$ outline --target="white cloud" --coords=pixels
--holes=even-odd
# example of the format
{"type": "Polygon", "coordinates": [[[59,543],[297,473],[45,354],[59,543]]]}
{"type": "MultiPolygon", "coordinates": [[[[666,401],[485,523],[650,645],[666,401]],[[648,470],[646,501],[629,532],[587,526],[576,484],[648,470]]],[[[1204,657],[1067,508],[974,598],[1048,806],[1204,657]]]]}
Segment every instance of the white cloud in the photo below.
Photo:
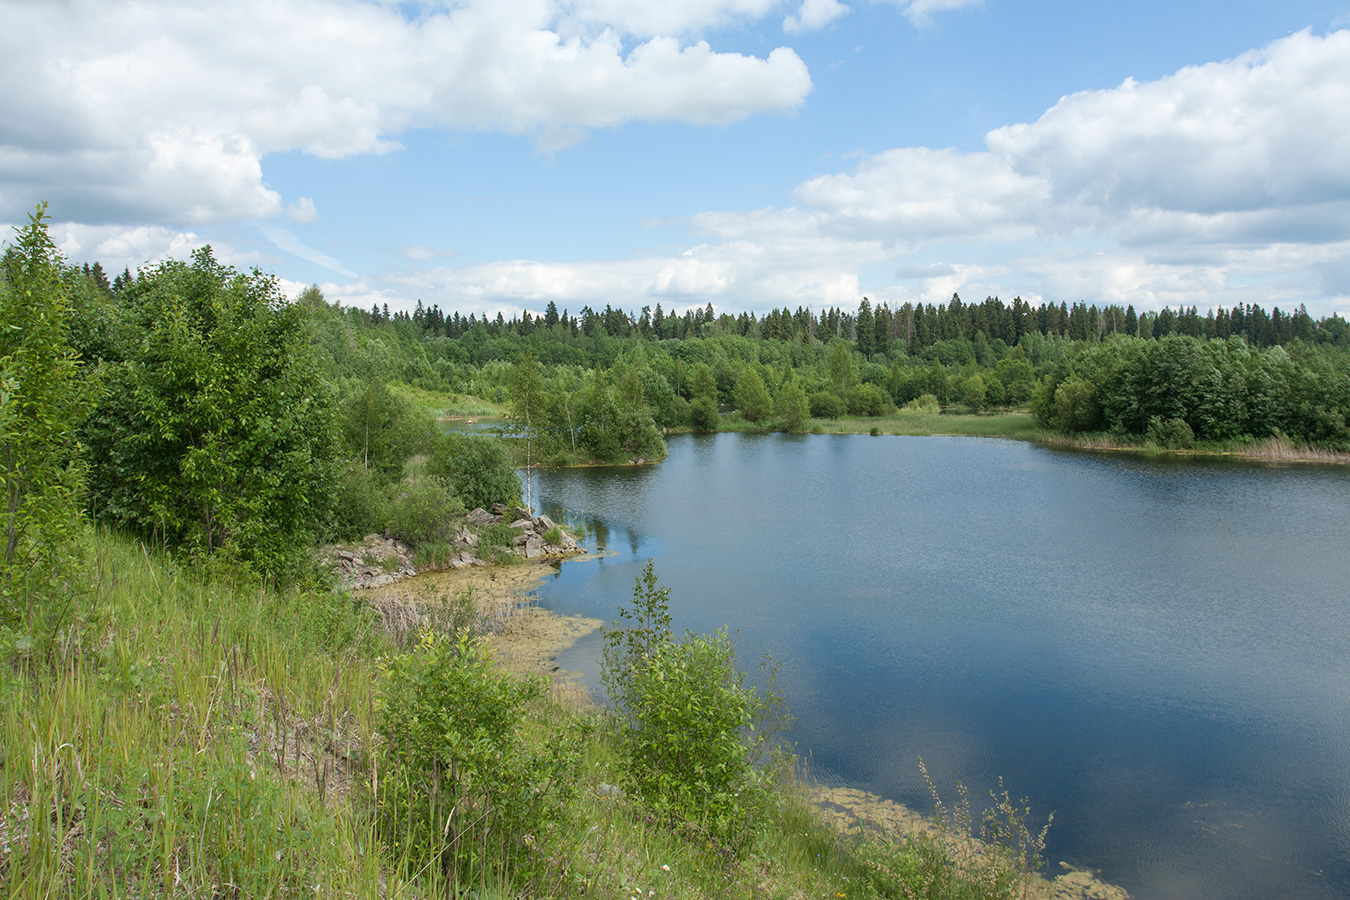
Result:
{"type": "Polygon", "coordinates": [[[49,199],[61,216],[84,222],[153,221],[192,225],[278,216],[283,200],[262,179],[261,160],[268,153],[297,150],[327,158],[394,151],[398,133],[413,127],[500,131],[530,136],[555,149],[592,130],[636,119],[723,124],[761,113],[795,109],[812,88],[805,64],[791,49],[779,48],[762,58],[715,51],[708,43],[671,37],[766,13],[776,0],[702,0],[685,4],[550,0],[470,0],[450,6],[428,5],[410,19],[395,4],[346,0],[241,0],[225,3],[149,0],[136,4],[1,2],[5,27],[0,39],[0,216],[15,218],[40,199],[49,199]]]}
{"type": "Polygon", "coordinates": [[[310,223],[317,220],[317,210],[313,198],[302,196],[293,204],[286,207],[286,217],[292,221],[304,223],[310,223]]]}
{"type": "MultiPolygon", "coordinates": [[[[73,264],[98,261],[110,275],[125,269],[135,272],[139,268],[152,266],[168,259],[187,261],[193,252],[210,243],[213,254],[219,262],[242,269],[265,265],[272,261],[253,251],[242,250],[229,243],[216,240],[208,241],[198,233],[148,225],[131,227],[55,222],[49,226],[49,234],[64,257],[73,264]]],[[[9,232],[9,226],[0,226],[0,231],[9,232]]]]}
{"type": "Polygon", "coordinates": [[[949,297],[952,291],[1127,303],[1150,309],[1167,303],[1205,306],[1252,302],[1340,309],[1350,288],[1350,108],[1350,30],[1319,37],[1305,31],[1233,60],[1188,68],[1160,80],[1067,96],[1037,121],[991,131],[986,152],[901,147],[866,157],[850,171],[813,178],[796,188],[797,208],[701,214],[690,219],[694,230],[789,263],[811,242],[833,247],[842,273],[887,257],[900,284],[867,284],[868,293],[927,300],[949,297]],[[941,259],[943,271],[923,271],[941,259]]]}
{"type": "Polygon", "coordinates": [[[935,14],[951,11],[973,6],[983,6],[983,0],[886,0],[899,8],[915,27],[926,27],[931,25],[935,14]]]}
{"type": "Polygon", "coordinates": [[[671,257],[555,264],[517,261],[408,273],[389,283],[389,294],[465,310],[539,308],[550,299],[575,309],[586,303],[693,305],[710,300],[724,308],[855,306],[864,292],[877,301],[943,303],[956,291],[970,299],[1019,295],[1030,300],[1209,307],[1249,303],[1289,308],[1305,301],[1315,316],[1345,308],[1350,289],[1350,150],[1350,31],[1318,37],[1304,32],[1234,60],[1189,68],[1161,80],[1066,96],[1036,122],[994,130],[981,153],[909,146],[865,157],[848,171],[809,179],[796,189],[797,206],[692,215],[686,223],[702,243],[671,257]]]}
{"type": "Polygon", "coordinates": [[[1320,38],[1305,31],[1229,61],[1188,68],[1154,82],[1141,84],[1128,80],[1116,89],[1068,95],[1035,123],[1006,126],[988,134],[988,147],[1021,174],[1046,179],[1060,204],[1083,203],[1110,215],[1140,208],[1209,216],[1350,200],[1350,30],[1320,38]]]}
{"type": "Polygon", "coordinates": [[[295,234],[284,228],[266,223],[258,224],[259,230],[279,249],[346,277],[355,278],[356,274],[343,265],[339,260],[301,241],[295,234]]]}
{"type": "Polygon", "coordinates": [[[803,0],[798,12],[788,15],[783,22],[784,31],[794,34],[818,29],[848,12],[849,7],[840,3],[836,0],[803,0]]]}
{"type": "Polygon", "coordinates": [[[695,34],[714,28],[760,19],[777,6],[782,0],[682,0],[678,3],[667,0],[564,0],[560,5],[563,11],[559,22],[564,33],[609,27],[638,38],[695,34]]]}
{"type": "Polygon", "coordinates": [[[851,174],[815,177],[797,188],[796,194],[809,208],[822,214],[832,230],[905,244],[975,234],[987,239],[1026,236],[1035,223],[1025,215],[1048,200],[1043,180],[1017,174],[1004,160],[987,153],[964,153],[924,148],[904,148],[884,152],[864,160],[851,174]]]}

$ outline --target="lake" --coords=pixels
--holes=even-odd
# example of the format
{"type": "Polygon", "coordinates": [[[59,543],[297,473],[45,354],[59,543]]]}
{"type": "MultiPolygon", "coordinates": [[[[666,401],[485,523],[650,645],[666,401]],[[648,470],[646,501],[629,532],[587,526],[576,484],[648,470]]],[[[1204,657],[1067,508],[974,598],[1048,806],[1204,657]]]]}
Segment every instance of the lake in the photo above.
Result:
{"type": "MultiPolygon", "coordinates": [[[[670,593],[675,629],[738,631],[738,662],[752,671],[765,651],[782,663],[786,695],[797,720],[790,737],[819,780],[861,788],[922,810],[932,806],[917,763],[921,756],[946,798],[962,780],[978,803],[1001,775],[1014,797],[1027,796],[1037,816],[1056,811],[1045,857],[1096,870],[1140,899],[1350,897],[1350,470],[1328,467],[1268,467],[1214,459],[1168,459],[1058,451],[1027,443],[975,438],[720,434],[671,438],[669,460],[657,466],[536,471],[536,506],[585,527],[603,559],[567,563],[538,593],[544,608],[613,620],[649,556],[670,593]]],[[[559,661],[595,680],[599,636],[591,636],[559,661]]]]}

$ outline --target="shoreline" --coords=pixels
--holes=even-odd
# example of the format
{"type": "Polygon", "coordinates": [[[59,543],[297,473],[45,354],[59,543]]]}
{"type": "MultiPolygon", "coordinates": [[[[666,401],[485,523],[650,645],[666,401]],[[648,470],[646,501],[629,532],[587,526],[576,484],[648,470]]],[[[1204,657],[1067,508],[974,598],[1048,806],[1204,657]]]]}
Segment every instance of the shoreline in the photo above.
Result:
{"type": "MultiPolygon", "coordinates": [[[[372,601],[428,604],[469,593],[478,614],[490,625],[488,640],[496,662],[511,674],[548,678],[551,696],[582,709],[599,708],[594,697],[580,682],[580,673],[559,668],[556,657],[581,638],[605,626],[602,620],[554,613],[536,606],[534,591],[557,572],[563,560],[543,560],[509,565],[420,573],[416,578],[369,590],[372,601]],[[409,590],[411,581],[424,581],[419,590],[409,590]]],[[[929,816],[906,806],[856,788],[827,785],[810,779],[801,787],[825,819],[842,834],[879,830],[902,835],[936,831],[929,816]]],[[[1098,873],[1059,861],[1060,875],[1040,874],[1038,896],[1050,900],[1129,900],[1127,890],[1100,880],[1098,873]]]]}

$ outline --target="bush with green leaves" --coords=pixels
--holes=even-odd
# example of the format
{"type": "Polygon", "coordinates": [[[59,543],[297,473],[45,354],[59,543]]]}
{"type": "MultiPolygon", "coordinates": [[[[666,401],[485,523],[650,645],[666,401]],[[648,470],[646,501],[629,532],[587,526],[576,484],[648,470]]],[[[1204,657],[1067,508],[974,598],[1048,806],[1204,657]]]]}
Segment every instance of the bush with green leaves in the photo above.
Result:
{"type": "Polygon", "coordinates": [[[191,264],[170,260],[142,273],[117,296],[138,336],[130,359],[102,362],[109,389],[82,427],[90,464],[91,505],[97,517],[203,554],[220,552],[263,573],[292,573],[302,565],[310,544],[331,513],[337,454],[331,387],[320,370],[307,309],[287,301],[276,278],[257,271],[245,274],[218,263],[207,246],[193,253],[191,264]]]}
{"type": "Polygon", "coordinates": [[[694,431],[702,433],[714,433],[719,429],[720,417],[716,402],[710,395],[699,395],[689,404],[690,424],[694,431]]]}
{"type": "Polygon", "coordinates": [[[513,677],[495,666],[483,641],[465,630],[452,637],[424,631],[414,650],[388,659],[378,715],[379,744],[375,796],[381,837],[402,852],[410,870],[437,867],[452,884],[468,888],[504,876],[526,878],[538,862],[534,847],[546,845],[548,834],[566,820],[577,778],[579,741],[562,730],[528,741],[523,733],[528,705],[542,696],[543,681],[513,677]]]}
{"type": "Polygon", "coordinates": [[[495,503],[511,504],[519,501],[521,494],[521,483],[509,452],[503,442],[498,438],[450,432],[440,437],[426,465],[427,473],[442,482],[456,494],[468,510],[479,507],[489,509],[495,503]]]}
{"type": "Polygon", "coordinates": [[[780,428],[785,431],[794,432],[802,430],[810,417],[809,401],[803,388],[794,381],[781,386],[774,402],[775,417],[780,428]]]}
{"type": "Polygon", "coordinates": [[[337,423],[347,457],[358,461],[364,468],[376,471],[386,483],[402,477],[406,461],[416,453],[430,451],[438,436],[436,425],[430,415],[418,409],[404,397],[392,391],[385,382],[377,380],[362,382],[354,381],[347,386],[337,405],[337,423]]]}
{"type": "Polygon", "coordinates": [[[941,406],[936,396],[932,394],[923,394],[905,403],[905,411],[935,413],[940,412],[941,406]]]}
{"type": "Polygon", "coordinates": [[[848,411],[844,400],[835,393],[830,391],[819,391],[812,394],[809,399],[810,414],[813,418],[834,419],[840,418],[848,411]]]}
{"type": "Polygon", "coordinates": [[[688,634],[679,641],[671,639],[667,588],[659,586],[650,559],[635,584],[633,608],[620,607],[620,615],[630,626],[606,630],[601,674],[617,713],[626,785],[659,817],[709,836],[722,848],[734,853],[743,850],[755,829],[767,774],[757,766],[774,746],[777,733],[790,722],[775,684],[776,668],[768,667],[768,686],[762,690],[747,685],[744,674],[736,669],[733,642],[724,629],[712,635],[688,634]]]}
{"type": "Polygon", "coordinates": [[[388,522],[389,500],[388,486],[384,484],[377,471],[365,468],[358,460],[350,460],[338,469],[335,490],[335,500],[329,537],[336,540],[353,540],[370,533],[382,531],[388,522]]]}
{"type": "Polygon", "coordinates": [[[1146,441],[1163,449],[1177,450],[1191,448],[1195,442],[1195,435],[1189,424],[1183,419],[1179,417],[1165,419],[1155,415],[1150,420],[1145,437],[1146,441]]]}
{"type": "Polygon", "coordinates": [[[447,541],[455,521],[466,512],[462,502],[433,478],[423,476],[408,479],[394,486],[388,508],[389,528],[395,538],[414,546],[426,543],[447,541]]]}

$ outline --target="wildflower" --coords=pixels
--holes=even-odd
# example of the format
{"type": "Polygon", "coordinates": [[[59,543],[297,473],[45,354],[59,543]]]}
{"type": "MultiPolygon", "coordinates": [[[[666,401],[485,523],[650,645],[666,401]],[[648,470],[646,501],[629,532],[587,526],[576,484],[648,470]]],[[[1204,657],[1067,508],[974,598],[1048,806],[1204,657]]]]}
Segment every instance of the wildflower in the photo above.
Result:
{"type": "Polygon", "coordinates": [[[661,867],[663,871],[668,872],[670,871],[670,866],[667,864],[663,864],[661,867]]]}

